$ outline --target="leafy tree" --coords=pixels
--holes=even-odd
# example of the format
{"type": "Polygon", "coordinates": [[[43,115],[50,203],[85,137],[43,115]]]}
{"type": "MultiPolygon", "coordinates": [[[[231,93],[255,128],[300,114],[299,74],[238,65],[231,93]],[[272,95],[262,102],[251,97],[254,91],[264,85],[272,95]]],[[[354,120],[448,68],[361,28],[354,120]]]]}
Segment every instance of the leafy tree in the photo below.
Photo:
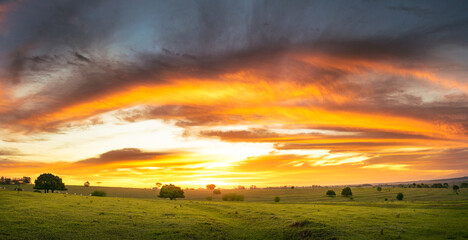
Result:
{"type": "Polygon", "coordinates": [[[382,187],[378,186],[377,189],[377,191],[380,191],[378,192],[382,191],[382,187]]]}
{"type": "Polygon", "coordinates": [[[397,200],[403,200],[404,196],[403,193],[398,193],[396,197],[397,200]]]}
{"type": "Polygon", "coordinates": [[[341,195],[347,197],[351,196],[353,195],[350,187],[346,187],[342,189],[341,195]]]}
{"type": "Polygon", "coordinates": [[[87,181],[84,183],[84,187],[89,187],[90,185],[89,181],[87,181]]]}
{"type": "Polygon", "coordinates": [[[448,183],[444,183],[443,186],[444,188],[448,188],[449,186],[449,184],[448,183]]]}
{"type": "Polygon", "coordinates": [[[46,194],[51,189],[52,193],[56,190],[67,190],[61,178],[50,173],[43,173],[45,174],[41,174],[35,181],[35,184],[34,189],[44,189],[46,194]]]}
{"type": "Polygon", "coordinates": [[[336,195],[335,191],[331,190],[328,190],[326,193],[326,195],[331,197],[335,197],[336,195]]]}
{"type": "Polygon", "coordinates": [[[460,187],[457,185],[453,185],[453,187],[452,188],[455,193],[458,194],[460,187]]]}
{"type": "Polygon", "coordinates": [[[156,184],[157,189],[158,187],[159,189],[162,185],[162,183],[158,182],[156,184]]]}
{"type": "Polygon", "coordinates": [[[216,186],[215,184],[210,184],[206,185],[206,188],[209,190],[213,190],[217,187],[216,186]]]}
{"type": "Polygon", "coordinates": [[[171,200],[173,200],[177,198],[185,198],[184,193],[184,191],[179,187],[172,184],[167,185],[167,184],[163,186],[162,187],[158,196],[160,198],[168,198],[171,200]]]}
{"type": "Polygon", "coordinates": [[[461,186],[459,187],[464,188],[468,188],[468,183],[461,183],[461,186]]]}
{"type": "Polygon", "coordinates": [[[221,190],[219,189],[215,189],[214,191],[213,189],[213,194],[217,195],[221,194],[221,190]]]}
{"type": "Polygon", "coordinates": [[[276,196],[274,199],[275,202],[279,202],[280,201],[280,197],[276,196]]]}

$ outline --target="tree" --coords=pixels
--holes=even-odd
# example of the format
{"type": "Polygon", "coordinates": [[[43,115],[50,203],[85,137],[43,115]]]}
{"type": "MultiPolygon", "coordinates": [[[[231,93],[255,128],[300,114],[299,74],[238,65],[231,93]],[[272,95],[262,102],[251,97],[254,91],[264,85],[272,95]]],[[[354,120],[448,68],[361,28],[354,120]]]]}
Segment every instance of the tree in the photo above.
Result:
{"type": "Polygon", "coordinates": [[[215,184],[210,184],[206,185],[206,188],[209,190],[213,190],[217,187],[216,186],[215,184]]]}
{"type": "Polygon", "coordinates": [[[468,183],[461,183],[461,186],[459,187],[464,188],[468,188],[468,183]]]}
{"type": "Polygon", "coordinates": [[[444,183],[443,186],[444,188],[448,188],[449,186],[449,184],[448,183],[444,183]]]}
{"type": "Polygon", "coordinates": [[[336,195],[335,191],[331,190],[328,190],[326,193],[327,196],[331,197],[335,197],[336,195]]]}
{"type": "Polygon", "coordinates": [[[35,181],[35,184],[34,189],[44,189],[46,194],[51,189],[52,193],[56,190],[67,190],[61,178],[50,173],[43,173],[45,174],[41,174],[35,181]]]}
{"type": "Polygon", "coordinates": [[[162,185],[162,183],[158,182],[156,184],[157,189],[158,187],[159,189],[162,185]]]}
{"type": "Polygon", "coordinates": [[[178,198],[185,198],[184,193],[184,191],[179,187],[172,184],[167,185],[167,184],[163,186],[162,187],[158,196],[160,198],[168,198],[171,200],[178,198]]]}
{"type": "Polygon", "coordinates": [[[277,196],[274,198],[274,202],[280,202],[280,198],[281,197],[277,196]]]}
{"type": "Polygon", "coordinates": [[[87,181],[84,183],[84,187],[89,187],[90,185],[89,181],[87,181]]]}
{"type": "Polygon", "coordinates": [[[350,187],[346,187],[342,189],[341,195],[347,197],[351,196],[353,195],[350,187]]]}
{"type": "Polygon", "coordinates": [[[221,190],[219,189],[215,189],[214,191],[213,189],[213,194],[217,195],[221,194],[221,190]]]}
{"type": "Polygon", "coordinates": [[[378,186],[377,189],[377,191],[380,191],[378,192],[382,191],[382,187],[378,186]]]}
{"type": "Polygon", "coordinates": [[[404,196],[403,193],[398,193],[396,197],[397,200],[403,200],[404,196]]]}
{"type": "Polygon", "coordinates": [[[452,188],[454,192],[458,195],[458,192],[460,188],[458,185],[453,185],[453,187],[452,188]]]}

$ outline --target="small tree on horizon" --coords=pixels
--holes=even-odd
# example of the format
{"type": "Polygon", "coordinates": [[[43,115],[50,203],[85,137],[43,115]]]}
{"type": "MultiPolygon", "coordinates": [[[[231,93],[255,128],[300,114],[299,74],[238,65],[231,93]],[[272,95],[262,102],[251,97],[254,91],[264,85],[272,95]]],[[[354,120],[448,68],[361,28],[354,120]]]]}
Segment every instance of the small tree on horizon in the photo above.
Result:
{"type": "Polygon", "coordinates": [[[34,189],[44,189],[44,193],[48,193],[51,189],[52,193],[56,190],[67,190],[61,178],[50,173],[43,173],[35,180],[35,184],[34,189]]]}
{"type": "Polygon", "coordinates": [[[213,194],[217,195],[221,194],[221,190],[219,189],[215,189],[214,191],[213,189],[213,194]]]}
{"type": "Polygon", "coordinates": [[[217,187],[216,186],[215,184],[209,184],[207,185],[206,186],[207,190],[213,190],[217,187]]]}
{"type": "Polygon", "coordinates": [[[460,187],[457,185],[453,185],[452,189],[453,189],[454,192],[458,195],[460,187]]]}
{"type": "Polygon", "coordinates": [[[377,189],[377,191],[380,191],[378,192],[382,191],[382,187],[378,186],[377,189]]]}
{"type": "Polygon", "coordinates": [[[347,197],[351,196],[353,195],[350,187],[346,187],[342,189],[341,195],[347,197]]]}
{"type": "Polygon", "coordinates": [[[328,190],[326,193],[327,196],[331,197],[335,197],[336,195],[335,191],[333,190],[328,190]]]}
{"type": "Polygon", "coordinates": [[[179,187],[172,184],[167,185],[167,184],[163,186],[162,187],[158,196],[160,198],[168,198],[171,200],[173,200],[177,198],[185,198],[184,193],[184,191],[179,187]]]}
{"type": "Polygon", "coordinates": [[[90,187],[90,185],[89,181],[87,181],[84,183],[84,187],[90,187]]]}

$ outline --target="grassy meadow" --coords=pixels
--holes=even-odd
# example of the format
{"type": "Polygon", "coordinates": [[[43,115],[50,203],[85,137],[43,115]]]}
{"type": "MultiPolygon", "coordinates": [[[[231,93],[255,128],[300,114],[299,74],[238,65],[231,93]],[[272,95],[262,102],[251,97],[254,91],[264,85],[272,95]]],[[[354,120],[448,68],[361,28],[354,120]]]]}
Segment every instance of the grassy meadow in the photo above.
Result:
{"type": "MultiPolygon", "coordinates": [[[[233,192],[242,194],[246,197],[244,202],[223,202],[220,195],[214,195],[208,190],[185,190],[186,198],[173,201],[156,198],[157,191],[140,189],[68,186],[68,194],[56,193],[50,194],[0,190],[0,239],[468,239],[468,189],[463,189],[458,196],[450,189],[385,188],[380,193],[374,188],[352,188],[354,196],[353,200],[339,196],[332,198],[324,196],[327,189],[268,189],[246,190],[222,190],[222,194],[233,192]],[[108,197],[91,197],[86,194],[97,189],[108,192],[108,197]],[[402,202],[394,199],[398,192],[404,193],[405,197],[402,202]],[[282,199],[277,204],[273,200],[276,195],[282,199]],[[208,196],[214,196],[212,201],[204,200],[208,196]]],[[[26,185],[22,187],[28,190],[31,185],[26,185]]],[[[341,189],[335,189],[338,195],[341,189]]]]}

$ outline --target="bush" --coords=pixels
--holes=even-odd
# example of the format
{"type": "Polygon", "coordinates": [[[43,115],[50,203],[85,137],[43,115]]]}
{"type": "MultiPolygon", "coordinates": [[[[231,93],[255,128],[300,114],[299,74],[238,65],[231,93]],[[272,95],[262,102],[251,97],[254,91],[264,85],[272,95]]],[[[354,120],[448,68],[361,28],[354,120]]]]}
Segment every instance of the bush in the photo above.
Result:
{"type": "Polygon", "coordinates": [[[32,192],[35,192],[42,193],[40,190],[36,189],[32,192]]]}
{"type": "Polygon", "coordinates": [[[222,196],[222,200],[225,201],[244,201],[244,195],[233,193],[228,193],[230,194],[226,194],[222,196]]]}
{"type": "Polygon", "coordinates": [[[346,187],[342,189],[341,195],[347,197],[351,196],[353,195],[351,190],[350,187],[346,187]]]}
{"type": "Polygon", "coordinates": [[[396,197],[397,200],[403,200],[404,196],[403,193],[398,193],[396,197]]]}
{"type": "Polygon", "coordinates": [[[464,188],[468,188],[468,183],[461,183],[461,186],[459,187],[464,188]]]}
{"type": "Polygon", "coordinates": [[[328,190],[326,193],[327,196],[331,197],[335,197],[336,195],[335,191],[331,190],[328,190]]]}
{"type": "Polygon", "coordinates": [[[378,186],[380,187],[377,187],[377,191],[380,191],[378,192],[382,191],[382,187],[378,186]]]}
{"type": "Polygon", "coordinates": [[[280,202],[280,197],[276,196],[274,199],[275,202],[280,202]]]}
{"type": "Polygon", "coordinates": [[[92,192],[91,195],[91,196],[95,196],[104,197],[106,196],[106,192],[104,191],[103,191],[96,190],[92,192]]]}
{"type": "Polygon", "coordinates": [[[220,189],[215,189],[214,191],[213,189],[213,194],[217,195],[221,194],[221,193],[220,189]]]}
{"type": "Polygon", "coordinates": [[[206,199],[208,201],[212,201],[213,197],[211,196],[207,196],[206,199]]]}

